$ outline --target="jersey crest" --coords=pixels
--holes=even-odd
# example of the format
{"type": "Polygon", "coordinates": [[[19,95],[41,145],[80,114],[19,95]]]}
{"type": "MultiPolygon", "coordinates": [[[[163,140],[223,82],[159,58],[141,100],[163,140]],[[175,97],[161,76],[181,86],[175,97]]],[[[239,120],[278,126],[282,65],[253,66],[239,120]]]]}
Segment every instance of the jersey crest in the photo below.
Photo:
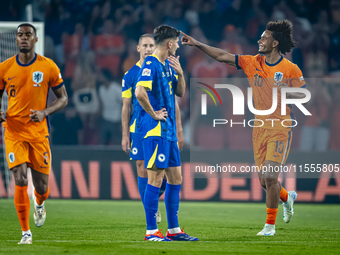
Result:
{"type": "Polygon", "coordinates": [[[283,73],[281,72],[275,72],[274,79],[277,83],[278,82],[282,81],[283,77],[283,73]]]}
{"type": "Polygon", "coordinates": [[[43,80],[43,73],[39,71],[35,71],[37,72],[33,72],[33,81],[38,84],[39,82],[40,84],[43,80]]]}

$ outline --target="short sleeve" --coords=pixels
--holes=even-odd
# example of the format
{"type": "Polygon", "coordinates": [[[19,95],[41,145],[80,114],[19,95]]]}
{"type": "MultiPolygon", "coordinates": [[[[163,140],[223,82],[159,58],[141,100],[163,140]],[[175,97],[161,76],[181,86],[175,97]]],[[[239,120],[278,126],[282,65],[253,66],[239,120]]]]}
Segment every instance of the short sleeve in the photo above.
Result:
{"type": "Polygon", "coordinates": [[[148,90],[152,90],[153,81],[153,77],[156,76],[156,70],[152,62],[150,61],[144,61],[144,62],[138,75],[138,77],[136,87],[141,86],[142,86],[148,89],[148,90]]]}
{"type": "Polygon", "coordinates": [[[254,60],[256,59],[256,56],[246,55],[235,55],[235,64],[237,69],[243,69],[246,74],[247,74],[249,68],[252,67],[253,67],[254,60]]]}
{"type": "Polygon", "coordinates": [[[51,88],[54,89],[58,89],[64,85],[60,70],[56,64],[52,61],[51,62],[50,80],[49,83],[51,88]]]}
{"type": "Polygon", "coordinates": [[[302,72],[298,66],[294,64],[291,70],[291,73],[289,81],[289,86],[292,87],[305,88],[307,87],[302,72]]]}
{"type": "Polygon", "coordinates": [[[126,72],[122,80],[122,97],[125,98],[131,98],[132,96],[132,81],[130,71],[126,72]]]}

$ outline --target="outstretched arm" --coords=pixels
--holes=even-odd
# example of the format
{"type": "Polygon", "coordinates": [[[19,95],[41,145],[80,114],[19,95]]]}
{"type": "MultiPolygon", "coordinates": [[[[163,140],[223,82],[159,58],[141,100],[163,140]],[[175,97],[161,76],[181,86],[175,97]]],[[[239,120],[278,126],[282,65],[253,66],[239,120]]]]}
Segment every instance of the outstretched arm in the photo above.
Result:
{"type": "Polygon", "coordinates": [[[195,46],[211,57],[220,62],[224,62],[232,66],[236,66],[235,61],[235,55],[229,53],[224,50],[207,45],[202,43],[187,35],[181,31],[182,36],[181,41],[183,45],[195,46]]]}
{"type": "Polygon", "coordinates": [[[52,104],[52,105],[40,111],[32,109],[31,110],[31,114],[29,115],[31,119],[31,121],[36,122],[41,122],[45,117],[50,115],[62,109],[67,105],[68,101],[68,97],[66,92],[65,85],[61,87],[53,90],[53,87],[52,89],[57,98],[52,104]]]}

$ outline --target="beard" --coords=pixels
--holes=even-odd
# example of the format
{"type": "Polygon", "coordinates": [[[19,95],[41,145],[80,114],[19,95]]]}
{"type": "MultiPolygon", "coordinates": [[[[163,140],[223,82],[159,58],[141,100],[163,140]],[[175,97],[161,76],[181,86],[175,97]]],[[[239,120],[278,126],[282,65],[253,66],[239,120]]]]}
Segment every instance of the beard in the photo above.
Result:
{"type": "Polygon", "coordinates": [[[23,48],[19,50],[21,53],[28,53],[30,50],[26,48],[23,48]]]}

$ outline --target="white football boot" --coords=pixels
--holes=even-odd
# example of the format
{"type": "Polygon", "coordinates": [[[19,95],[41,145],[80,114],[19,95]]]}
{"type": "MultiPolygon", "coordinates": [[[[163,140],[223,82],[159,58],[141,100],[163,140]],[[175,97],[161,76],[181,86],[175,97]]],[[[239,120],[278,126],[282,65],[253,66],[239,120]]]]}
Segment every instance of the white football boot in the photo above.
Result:
{"type": "Polygon", "coordinates": [[[38,205],[36,202],[36,200],[34,200],[34,220],[35,224],[37,227],[41,227],[44,224],[46,217],[45,203],[44,201],[42,205],[38,205]]]}
{"type": "Polygon", "coordinates": [[[293,207],[294,201],[295,201],[297,197],[297,193],[294,191],[289,191],[287,201],[282,203],[283,205],[283,220],[287,223],[289,223],[293,216],[294,212],[293,207]]]}
{"type": "Polygon", "coordinates": [[[267,224],[266,223],[262,231],[261,231],[256,235],[259,236],[274,236],[276,234],[275,229],[275,225],[267,224]]]}
{"type": "Polygon", "coordinates": [[[161,213],[159,209],[158,209],[156,217],[156,220],[157,224],[161,223],[161,213]]]}
{"type": "Polygon", "coordinates": [[[21,240],[18,244],[32,244],[32,234],[26,233],[22,235],[22,239],[21,240]]]}

